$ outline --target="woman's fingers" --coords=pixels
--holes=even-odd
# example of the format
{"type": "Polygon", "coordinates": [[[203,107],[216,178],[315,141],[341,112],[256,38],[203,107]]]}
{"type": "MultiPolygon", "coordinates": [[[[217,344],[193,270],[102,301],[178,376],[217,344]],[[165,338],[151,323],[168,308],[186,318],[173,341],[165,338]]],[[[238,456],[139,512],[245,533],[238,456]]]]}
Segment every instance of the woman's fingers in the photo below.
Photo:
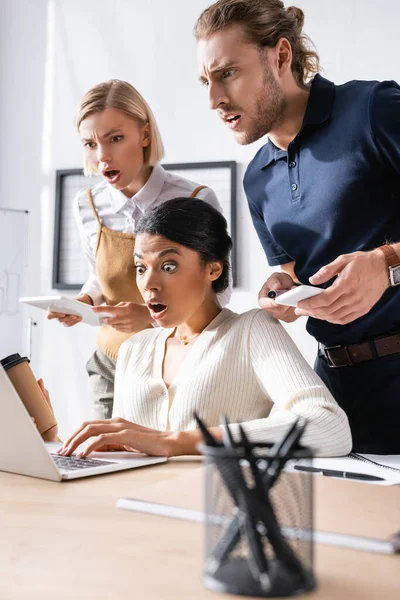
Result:
{"type": "MultiPolygon", "coordinates": [[[[99,436],[103,435],[107,433],[113,433],[120,428],[120,424],[109,422],[103,422],[96,424],[92,424],[88,425],[82,429],[67,443],[63,447],[60,452],[61,455],[69,455],[73,453],[76,449],[80,445],[92,437],[99,436]]],[[[103,438],[102,444],[107,443],[103,438]]]]}
{"type": "MultiPolygon", "coordinates": [[[[131,423],[121,418],[117,417],[110,419],[100,419],[89,421],[83,422],[81,426],[65,441],[64,446],[65,447],[84,429],[91,425],[104,425],[112,423],[115,424],[120,424],[124,422],[125,426],[131,424],[131,423]]],[[[62,450],[62,448],[59,449],[62,450]]]]}
{"type": "Polygon", "coordinates": [[[78,315],[68,315],[64,313],[50,312],[48,312],[47,317],[48,320],[57,319],[59,322],[68,327],[72,326],[76,324],[82,320],[82,317],[78,315]]]}
{"type": "Polygon", "coordinates": [[[58,450],[59,453],[66,448],[77,435],[78,435],[86,428],[90,425],[95,424],[103,424],[108,422],[105,420],[93,420],[95,421],[84,422],[64,443],[63,447],[58,450]]]}
{"type": "Polygon", "coordinates": [[[164,433],[138,425],[121,418],[115,418],[107,420],[102,420],[86,422],[71,436],[57,452],[57,453],[65,456],[70,455],[83,443],[89,439],[93,438],[84,450],[79,452],[77,456],[86,456],[94,451],[104,451],[119,450],[137,452],[150,452],[153,445],[151,441],[164,433]]]}
{"type": "Polygon", "coordinates": [[[37,382],[50,408],[53,410],[48,390],[46,389],[42,378],[40,378],[37,382]]]}
{"type": "Polygon", "coordinates": [[[82,320],[82,317],[74,315],[67,315],[65,318],[61,319],[59,319],[60,323],[67,327],[70,327],[77,324],[78,323],[82,320]]]}
{"type": "Polygon", "coordinates": [[[121,449],[123,446],[123,440],[126,436],[126,431],[120,431],[116,432],[111,432],[103,433],[99,435],[90,442],[85,449],[78,453],[77,456],[82,458],[86,457],[90,454],[95,451],[108,451],[121,449]],[[105,447],[108,450],[104,450],[105,447]]]}
{"type": "Polygon", "coordinates": [[[65,313],[51,312],[49,311],[47,314],[47,319],[51,320],[54,319],[58,319],[65,318],[67,315],[65,313]]]}

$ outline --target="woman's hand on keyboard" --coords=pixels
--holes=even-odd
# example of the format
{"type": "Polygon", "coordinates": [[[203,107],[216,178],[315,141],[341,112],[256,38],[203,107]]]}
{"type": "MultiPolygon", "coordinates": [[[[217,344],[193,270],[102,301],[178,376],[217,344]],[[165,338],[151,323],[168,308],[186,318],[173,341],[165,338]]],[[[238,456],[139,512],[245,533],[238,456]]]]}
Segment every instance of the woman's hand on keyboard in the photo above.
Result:
{"type": "Polygon", "coordinates": [[[106,420],[100,420],[84,422],[80,428],[71,436],[57,452],[61,455],[67,456],[72,454],[81,444],[90,440],[85,448],[76,455],[80,457],[85,457],[94,451],[110,451],[119,450],[136,451],[155,456],[171,456],[171,441],[173,437],[173,433],[146,428],[121,418],[113,418],[106,420]]]}

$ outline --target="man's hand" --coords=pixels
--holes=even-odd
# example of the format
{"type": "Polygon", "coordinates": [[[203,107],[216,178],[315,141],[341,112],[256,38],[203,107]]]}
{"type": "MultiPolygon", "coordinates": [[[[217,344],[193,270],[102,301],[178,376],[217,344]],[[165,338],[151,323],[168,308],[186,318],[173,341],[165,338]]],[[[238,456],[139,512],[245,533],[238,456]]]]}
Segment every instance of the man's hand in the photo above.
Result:
{"type": "Polygon", "coordinates": [[[309,279],[310,283],[314,285],[321,285],[337,275],[336,280],[324,293],[309,299],[299,302],[295,312],[299,316],[309,316],[336,324],[344,325],[368,313],[379,300],[389,285],[389,281],[385,259],[383,253],[379,249],[368,252],[356,252],[340,256],[335,260],[322,268],[309,279]]]}
{"type": "MultiPolygon", "coordinates": [[[[68,315],[63,313],[53,312],[48,311],[47,315],[47,319],[51,320],[56,319],[65,326],[68,327],[74,326],[82,320],[82,317],[78,315],[68,315]]],[[[86,294],[79,296],[74,299],[81,302],[86,304],[93,305],[92,298],[86,294]]]]}
{"type": "Polygon", "coordinates": [[[277,304],[273,299],[268,298],[268,292],[274,290],[291,289],[295,284],[292,278],[287,273],[277,272],[271,275],[262,287],[259,293],[258,299],[260,307],[271,314],[275,318],[289,323],[294,321],[300,316],[295,313],[295,308],[277,304]]]}
{"type": "Polygon", "coordinates": [[[98,306],[94,307],[93,311],[101,315],[101,313],[111,314],[111,317],[101,319],[101,323],[104,324],[109,325],[119,331],[126,333],[134,333],[142,330],[152,323],[152,320],[147,306],[138,304],[131,302],[122,302],[114,306],[98,306]]]}

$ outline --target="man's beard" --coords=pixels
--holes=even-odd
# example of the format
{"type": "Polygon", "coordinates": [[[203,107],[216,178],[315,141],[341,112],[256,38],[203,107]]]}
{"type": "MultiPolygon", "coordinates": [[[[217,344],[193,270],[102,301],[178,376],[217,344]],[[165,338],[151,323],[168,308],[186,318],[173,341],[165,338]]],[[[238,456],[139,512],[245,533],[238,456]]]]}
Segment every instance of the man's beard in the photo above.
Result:
{"type": "Polygon", "coordinates": [[[270,72],[266,72],[264,79],[264,88],[256,100],[252,114],[249,130],[240,132],[234,132],[235,139],[241,145],[247,145],[256,141],[283,123],[287,103],[282,92],[273,76],[270,72]]]}

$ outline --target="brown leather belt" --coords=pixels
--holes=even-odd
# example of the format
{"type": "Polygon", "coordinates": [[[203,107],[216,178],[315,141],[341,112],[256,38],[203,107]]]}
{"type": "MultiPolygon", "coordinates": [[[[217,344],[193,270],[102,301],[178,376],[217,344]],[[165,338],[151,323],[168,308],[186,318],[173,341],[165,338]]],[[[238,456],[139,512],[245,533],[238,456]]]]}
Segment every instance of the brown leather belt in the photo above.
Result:
{"type": "Polygon", "coordinates": [[[376,337],[361,343],[344,346],[339,345],[335,346],[325,346],[319,343],[319,348],[321,352],[326,359],[330,367],[335,368],[350,366],[374,359],[394,354],[400,353],[400,332],[395,332],[388,335],[376,337]]]}

